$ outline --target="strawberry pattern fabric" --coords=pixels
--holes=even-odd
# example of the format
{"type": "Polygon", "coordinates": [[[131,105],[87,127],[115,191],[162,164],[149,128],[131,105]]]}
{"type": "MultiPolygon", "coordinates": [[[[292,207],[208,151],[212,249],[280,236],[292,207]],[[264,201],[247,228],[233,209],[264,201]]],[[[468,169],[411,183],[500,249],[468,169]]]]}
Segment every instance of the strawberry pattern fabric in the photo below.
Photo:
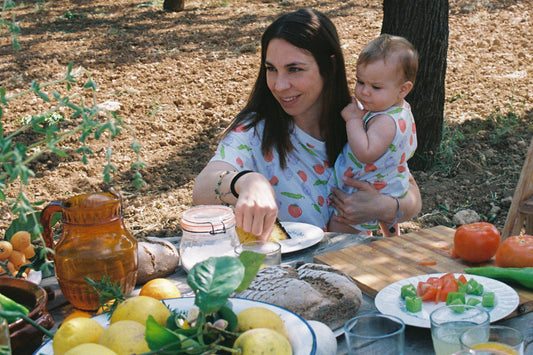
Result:
{"type": "Polygon", "coordinates": [[[246,131],[243,125],[239,126],[231,132],[220,142],[215,154],[211,161],[223,161],[229,163],[238,170],[251,170],[263,174],[270,182],[275,192],[278,208],[278,216],[281,221],[290,221],[306,223],[318,226],[325,231],[331,212],[326,204],[328,192],[327,184],[333,170],[328,164],[325,144],[309,135],[294,125],[290,133],[290,138],[294,148],[288,155],[287,166],[284,170],[280,168],[278,151],[274,150],[264,155],[261,151],[261,138],[263,134],[264,122],[260,123],[246,131]]]}
{"type": "MultiPolygon", "coordinates": [[[[333,173],[328,182],[329,190],[333,187],[337,187],[348,193],[353,193],[355,189],[342,183],[341,177],[344,175],[369,182],[383,194],[390,196],[401,198],[406,195],[409,187],[409,172],[407,161],[414,153],[417,147],[416,128],[415,122],[410,109],[394,106],[385,111],[375,112],[368,112],[363,118],[364,126],[368,123],[373,116],[380,114],[386,114],[392,117],[396,124],[396,134],[389,148],[382,156],[372,163],[368,164],[360,163],[350,149],[349,144],[345,145],[343,151],[336,160],[333,173]]],[[[353,227],[361,231],[371,231],[379,228],[378,221],[370,221],[353,227]]],[[[335,211],[331,208],[331,214],[335,211]]]]}

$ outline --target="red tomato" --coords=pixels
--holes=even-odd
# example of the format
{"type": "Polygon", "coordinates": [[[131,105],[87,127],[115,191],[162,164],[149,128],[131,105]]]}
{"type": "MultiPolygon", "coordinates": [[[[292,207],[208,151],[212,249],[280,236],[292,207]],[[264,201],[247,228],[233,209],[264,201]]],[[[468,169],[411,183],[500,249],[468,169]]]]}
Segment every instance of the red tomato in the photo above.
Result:
{"type": "Polygon", "coordinates": [[[529,235],[523,235],[519,236],[513,236],[506,239],[504,241],[499,247],[496,254],[495,261],[496,265],[500,267],[533,267],[533,236],[529,235]]]}
{"type": "Polygon", "coordinates": [[[421,281],[418,283],[417,290],[417,296],[421,296],[423,301],[431,301],[435,300],[436,293],[437,291],[437,287],[426,282],[421,281]]]}
{"type": "Polygon", "coordinates": [[[448,294],[448,293],[453,292],[457,292],[458,290],[458,284],[456,279],[452,277],[452,279],[448,278],[441,281],[443,282],[440,294],[439,301],[446,302],[448,294]]]}
{"type": "Polygon", "coordinates": [[[456,230],[454,238],[454,249],[456,254],[462,259],[468,262],[474,263],[478,263],[486,261],[490,259],[495,255],[501,240],[499,231],[493,224],[485,222],[478,222],[476,223],[462,225],[456,230]]]}
{"type": "Polygon", "coordinates": [[[457,278],[458,282],[459,280],[463,285],[467,283],[467,281],[466,277],[462,274],[457,278]]]}

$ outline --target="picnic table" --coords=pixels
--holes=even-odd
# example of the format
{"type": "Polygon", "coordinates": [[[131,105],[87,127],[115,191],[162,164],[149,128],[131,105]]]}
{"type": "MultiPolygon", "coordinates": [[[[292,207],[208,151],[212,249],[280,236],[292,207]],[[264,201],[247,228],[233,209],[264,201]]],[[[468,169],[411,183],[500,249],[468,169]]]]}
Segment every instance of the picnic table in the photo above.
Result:
{"type": "MultiPolygon", "coordinates": [[[[400,237],[387,238],[337,233],[325,233],[323,239],[318,243],[308,248],[283,255],[282,263],[293,264],[297,262],[316,262],[329,264],[338,268],[353,278],[360,286],[363,293],[363,301],[358,313],[379,313],[373,301],[377,290],[382,286],[378,283],[374,285],[358,277],[357,272],[353,265],[335,264],[336,257],[345,253],[357,253],[359,249],[367,255],[369,251],[360,248],[370,248],[377,253],[388,253],[392,255],[396,266],[404,264],[402,268],[389,269],[383,278],[390,277],[396,273],[396,277],[402,277],[410,272],[421,275],[434,272],[458,272],[454,270],[449,270],[451,264],[446,258],[446,249],[444,244],[449,243],[450,233],[453,237],[453,229],[441,226],[435,228],[413,232],[400,237]],[[421,249],[426,252],[420,255],[426,255],[430,252],[429,248],[433,244],[437,246],[436,251],[436,256],[439,262],[434,265],[413,265],[412,271],[408,268],[421,249]],[[383,243],[389,243],[389,240],[405,242],[401,247],[395,246],[389,250],[383,247],[383,243]],[[408,247],[412,240],[414,251],[408,247]],[[446,270],[436,271],[445,266],[446,270]],[[398,253],[406,254],[398,257],[398,253]]],[[[518,329],[524,334],[526,346],[533,341],[533,292],[520,289],[520,304],[513,313],[494,323],[512,327],[518,329]]],[[[64,318],[74,310],[73,306],[64,298],[54,277],[42,280],[42,286],[48,289],[51,296],[47,306],[55,321],[52,331],[56,330],[64,318]]],[[[405,355],[434,354],[431,336],[429,329],[407,325],[405,332],[405,355]]],[[[174,282],[180,290],[183,296],[193,296],[192,292],[186,282],[186,273],[180,266],[174,274],[166,277],[174,282]]],[[[347,354],[342,330],[337,330],[338,354],[347,354]]],[[[526,349],[525,355],[533,354],[533,344],[526,349]]],[[[180,237],[168,238],[178,246],[180,237]]],[[[136,287],[132,294],[137,295],[141,287],[136,287]]]]}

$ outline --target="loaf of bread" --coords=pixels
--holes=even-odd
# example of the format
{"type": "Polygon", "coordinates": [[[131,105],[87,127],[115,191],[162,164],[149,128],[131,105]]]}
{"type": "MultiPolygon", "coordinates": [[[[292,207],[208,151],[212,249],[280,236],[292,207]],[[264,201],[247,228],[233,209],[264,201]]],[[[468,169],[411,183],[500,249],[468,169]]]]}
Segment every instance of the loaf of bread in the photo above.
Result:
{"type": "Polygon", "coordinates": [[[136,283],[138,285],[143,284],[152,279],[169,275],[175,272],[177,267],[179,266],[179,254],[176,247],[171,243],[163,238],[151,237],[147,237],[138,239],[138,259],[139,265],[136,283]]]}
{"type": "Polygon", "coordinates": [[[267,267],[260,270],[248,289],[233,295],[237,297],[244,298],[270,303],[292,311],[307,320],[315,320],[325,323],[332,329],[337,329],[343,326],[346,321],[355,316],[362,302],[362,295],[358,286],[347,276],[336,269],[326,265],[320,264],[307,263],[296,268],[286,265],[279,265],[267,267]]]}

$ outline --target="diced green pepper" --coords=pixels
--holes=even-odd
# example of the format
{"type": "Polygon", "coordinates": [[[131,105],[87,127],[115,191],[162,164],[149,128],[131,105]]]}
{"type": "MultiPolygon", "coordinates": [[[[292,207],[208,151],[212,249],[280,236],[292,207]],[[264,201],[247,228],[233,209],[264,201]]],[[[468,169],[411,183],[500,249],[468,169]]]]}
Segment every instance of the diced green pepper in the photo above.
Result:
{"type": "Polygon", "coordinates": [[[465,298],[466,300],[465,293],[461,292],[449,292],[447,296],[446,305],[455,304],[465,304],[465,298]],[[457,300],[461,302],[460,303],[456,302],[457,300]]]}
{"type": "Polygon", "coordinates": [[[467,282],[466,287],[466,293],[469,294],[477,295],[479,296],[483,294],[483,285],[479,283],[476,280],[472,279],[471,279],[467,282]]]}
{"type": "Polygon", "coordinates": [[[413,284],[409,284],[401,287],[401,297],[402,299],[406,299],[406,297],[414,297],[418,294],[417,293],[415,286],[413,284]]]}
{"type": "Polygon", "coordinates": [[[408,312],[415,313],[420,312],[422,309],[422,297],[420,296],[407,296],[405,299],[406,304],[406,308],[408,312]]]}
{"type": "Polygon", "coordinates": [[[458,292],[466,293],[466,284],[464,284],[460,281],[459,280],[457,281],[458,285],[458,292]]]}
{"type": "MultiPolygon", "coordinates": [[[[465,310],[464,304],[452,304],[450,308],[456,313],[463,313],[465,310]]],[[[456,300],[453,302],[461,302],[460,300],[456,300]]]]}
{"type": "Polygon", "coordinates": [[[495,305],[495,293],[493,292],[485,292],[482,297],[482,301],[481,302],[483,307],[494,307],[495,305]]]}
{"type": "Polygon", "coordinates": [[[469,298],[466,303],[468,305],[475,306],[481,303],[481,301],[479,299],[475,298],[469,298]]]}

